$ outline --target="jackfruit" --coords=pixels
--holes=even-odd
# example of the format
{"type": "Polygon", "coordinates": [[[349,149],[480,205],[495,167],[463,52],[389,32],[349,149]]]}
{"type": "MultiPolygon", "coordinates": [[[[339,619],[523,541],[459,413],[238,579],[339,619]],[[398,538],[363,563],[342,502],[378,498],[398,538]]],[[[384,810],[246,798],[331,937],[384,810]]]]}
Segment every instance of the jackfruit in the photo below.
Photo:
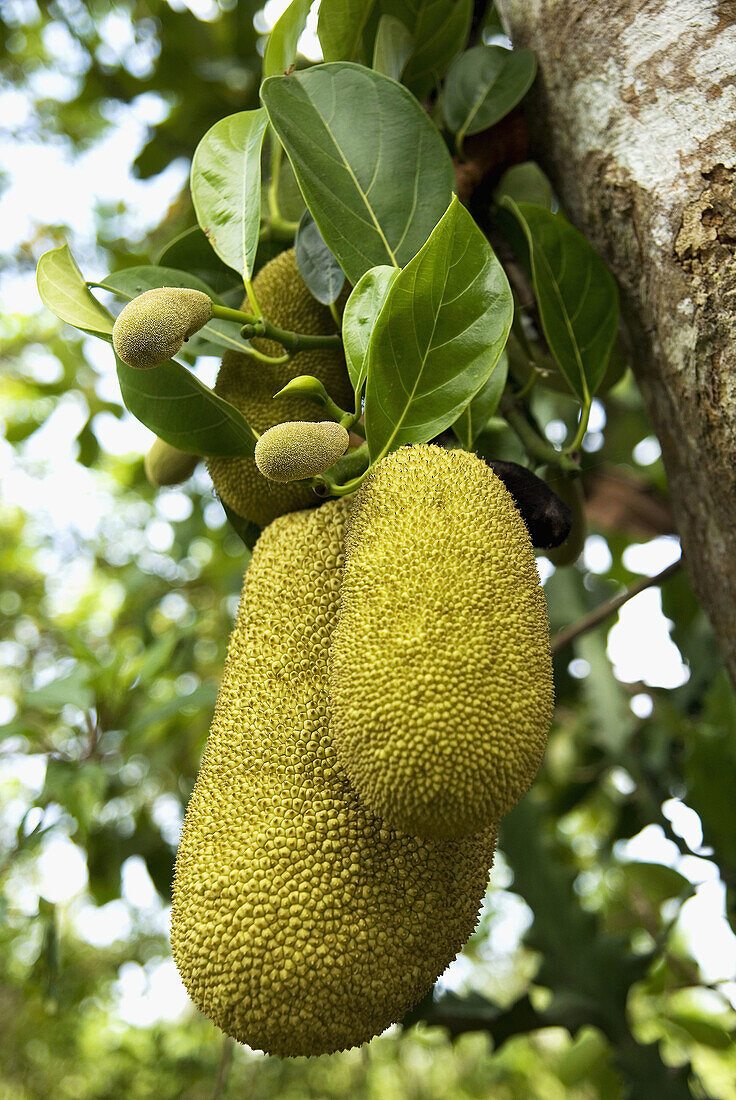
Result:
{"type": "Polygon", "coordinates": [[[349,444],[349,434],[343,426],[333,421],[325,421],[316,423],[299,421],[279,424],[267,430],[258,440],[255,449],[255,461],[260,472],[271,480],[283,483],[313,477],[326,471],[345,454],[349,444]]]}
{"type": "Polygon", "coordinates": [[[209,321],[212,315],[212,302],[207,294],[194,289],[165,287],[149,290],[136,297],[124,307],[113,325],[112,340],[115,351],[121,360],[133,368],[149,369],[159,365],[178,353],[186,341],[209,321]]]}
{"type": "Polygon", "coordinates": [[[144,460],[144,471],[150,484],[156,487],[161,487],[175,485],[187,480],[200,460],[200,456],[179,450],[158,437],[152,445],[144,460]]]}
{"type": "MultiPolygon", "coordinates": [[[[318,421],[323,414],[317,406],[303,397],[289,396],[273,400],[273,396],[297,375],[314,375],[322,381],[333,400],[341,407],[348,408],[354,399],[342,349],[315,349],[296,353],[286,364],[267,364],[237,352],[225,352],[214,391],[237,407],[256,431],[262,433],[275,424],[286,421],[318,421]]],[[[316,506],[320,502],[311,487],[294,483],[278,484],[263,477],[252,457],[209,457],[207,464],[215,489],[225,504],[242,517],[262,527],[284,513],[316,506]]],[[[254,280],[254,289],[264,316],[275,325],[287,330],[311,334],[335,333],[336,327],[330,311],[311,295],[297,268],[294,249],[281,253],[262,268],[254,280]]],[[[271,356],[281,356],[284,348],[272,341],[257,337],[251,341],[254,348],[271,356]]]]}
{"type": "Polygon", "coordinates": [[[553,706],[553,683],[546,607],[529,535],[507,489],[485,463],[470,453],[422,445],[401,448],[380,462],[356,494],[346,534],[346,556],[339,621],[330,651],[330,727],[339,759],[364,805],[397,829],[427,837],[462,837],[500,819],[527,790],[541,762],[553,706]]]}
{"type": "Polygon", "coordinates": [[[175,868],[171,937],[175,962],[192,999],[219,1027],[239,1041],[279,1056],[316,1055],[360,1045],[398,1019],[425,994],[473,932],[493,855],[495,832],[490,828],[465,840],[424,840],[392,831],[363,807],[338,764],[327,726],[327,655],[338,610],[344,525],[350,502],[341,500],[279,518],[261,534],[248,569],[211,730],[185,820],[175,868]]]}

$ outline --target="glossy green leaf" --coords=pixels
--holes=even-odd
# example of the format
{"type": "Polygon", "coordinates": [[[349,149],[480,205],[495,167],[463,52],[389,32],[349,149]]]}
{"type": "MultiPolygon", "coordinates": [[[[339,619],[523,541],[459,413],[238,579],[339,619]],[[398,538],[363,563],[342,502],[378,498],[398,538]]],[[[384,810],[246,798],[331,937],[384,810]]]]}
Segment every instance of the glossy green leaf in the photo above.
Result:
{"type": "Polygon", "coordinates": [[[461,150],[464,137],[491,127],[506,115],[524,96],[535,78],[537,65],[534,53],[528,49],[508,50],[499,46],[477,46],[463,53],[449,68],[442,95],[442,103],[448,127],[455,133],[457,147],[461,150]]]}
{"type": "Polygon", "coordinates": [[[414,50],[415,44],[412,35],[401,20],[391,15],[383,15],[380,20],[374,46],[372,68],[376,71],[399,81],[414,50]]]}
{"type": "MultiPolygon", "coordinates": [[[[188,287],[206,293],[215,301],[219,301],[218,297],[204,281],[186,272],[160,266],[145,265],[125,269],[110,274],[97,285],[129,300],[148,290],[160,287],[188,287]]],[[[186,350],[196,354],[216,354],[221,349],[244,351],[249,350],[249,343],[240,337],[238,323],[213,318],[186,343],[186,350]]]]}
{"type": "Polygon", "coordinates": [[[408,29],[415,42],[414,52],[404,71],[403,80],[417,98],[422,99],[437,86],[453,58],[465,47],[470,29],[473,9],[473,0],[380,0],[380,12],[384,15],[391,15],[401,20],[408,29]]]}
{"type": "Polygon", "coordinates": [[[503,198],[507,196],[517,203],[532,203],[553,210],[555,205],[555,200],[551,184],[548,178],[536,162],[532,161],[527,161],[512,166],[503,175],[494,194],[495,201],[500,204],[503,198]]]}
{"type": "Polygon", "coordinates": [[[124,403],[131,413],[160,438],[181,450],[201,455],[253,455],[256,438],[241,413],[202,383],[185,366],[170,360],[151,370],[138,370],[129,366],[116,357],[118,378],[124,403]]]}
{"type": "Polygon", "coordinates": [[[263,71],[264,77],[284,74],[292,68],[296,59],[298,40],[305,27],[312,0],[293,0],[275,24],[269,36],[264,56],[263,71]]]}
{"type": "Polygon", "coordinates": [[[452,426],[453,432],[466,450],[472,450],[476,440],[498,408],[508,375],[508,357],[504,350],[495,369],[452,426]]]}
{"type": "Polygon", "coordinates": [[[358,395],[365,381],[367,370],[367,354],[373,327],[385,301],[390,286],[399,273],[397,268],[385,265],[372,268],[363,275],[354,288],[346,304],[343,316],[342,329],[343,343],[348,371],[354,390],[358,395]]]}
{"type": "Polygon", "coordinates": [[[289,156],[307,204],[324,239],[353,285],[369,268],[385,264],[401,267],[419,250],[446,209],[454,186],[454,169],[443,140],[415,98],[397,82],[358,65],[341,62],[319,66],[285,77],[267,79],[261,93],[272,123],[289,156]]]}
{"type": "Polygon", "coordinates": [[[403,444],[428,441],[455,421],[463,409],[490,377],[503,351],[513,318],[512,296],[505,274],[490,245],[466,209],[455,197],[420,253],[394,278],[374,328],[369,347],[365,413],[366,436],[373,461],[403,444]]]}
{"type": "Polygon", "coordinates": [[[362,61],[362,44],[364,30],[375,6],[375,0],[321,0],[317,30],[325,62],[340,61],[362,61]]]}
{"type": "Polygon", "coordinates": [[[247,283],[252,279],[260,230],[261,151],[268,119],[265,111],[261,108],[230,115],[217,122],[203,137],[196,149],[191,167],[191,191],[198,222],[218,256],[230,267],[239,272],[247,283]]]}
{"type": "Polygon", "coordinates": [[[513,213],[524,233],[529,253],[532,278],[545,337],[557,364],[575,393],[584,401],[595,393],[604,376],[618,327],[619,305],[616,283],[607,267],[584,237],[560,214],[553,214],[543,207],[526,203],[518,204],[506,196],[500,205],[513,213]]]}
{"type": "Polygon", "coordinates": [[[85,332],[105,338],[111,337],[114,320],[110,313],[91,294],[67,244],[42,254],[37,266],[37,287],[43,304],[61,320],[85,332]]]}
{"type": "Polygon", "coordinates": [[[325,243],[316,224],[309,211],[305,211],[300,221],[295,240],[295,253],[296,263],[303,280],[314,297],[325,306],[336,301],[345,283],[345,276],[339,264],[325,243]]]}

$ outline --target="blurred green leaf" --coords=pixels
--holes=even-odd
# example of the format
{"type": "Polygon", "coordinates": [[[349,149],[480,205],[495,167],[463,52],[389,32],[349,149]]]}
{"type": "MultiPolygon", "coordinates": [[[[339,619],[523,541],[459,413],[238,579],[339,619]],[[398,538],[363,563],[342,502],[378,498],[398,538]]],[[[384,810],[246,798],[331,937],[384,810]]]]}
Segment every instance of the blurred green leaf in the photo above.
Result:
{"type": "Polygon", "coordinates": [[[517,203],[532,203],[553,210],[554,198],[552,187],[548,178],[535,161],[526,161],[509,167],[503,175],[494,194],[494,201],[500,205],[505,195],[517,203]]]}
{"type": "Polygon", "coordinates": [[[361,61],[363,31],[375,5],[375,0],[322,0],[319,11],[318,22],[318,34],[325,62],[342,61],[361,61]]]}
{"type": "Polygon", "coordinates": [[[264,56],[263,73],[264,77],[286,74],[292,67],[296,59],[298,39],[305,27],[312,0],[292,0],[274,26],[269,36],[264,56]]]}
{"type": "Polygon", "coordinates": [[[371,267],[387,264],[405,265],[425,242],[447,206],[454,186],[454,170],[444,143],[417,101],[397,83],[366,68],[348,63],[332,63],[263,82],[262,97],[272,123],[289,156],[308,207],[326,243],[353,285],[371,267]],[[421,184],[421,202],[416,201],[421,184]]]}
{"type": "Polygon", "coordinates": [[[465,47],[470,29],[474,0],[379,0],[379,10],[381,14],[394,16],[404,24],[414,40],[415,48],[403,75],[403,81],[420,100],[437,87],[453,57],[465,47]]]}
{"type": "Polygon", "coordinates": [[[530,88],[536,75],[537,65],[535,54],[529,49],[508,50],[498,46],[477,46],[460,55],[448,71],[442,95],[442,106],[449,129],[455,134],[457,149],[462,152],[464,137],[492,127],[512,110],[530,88]]]}
{"type": "Polygon", "coordinates": [[[372,68],[376,71],[399,82],[415,46],[413,37],[401,20],[391,15],[381,15],[374,45],[372,68]]]}
{"type": "Polygon", "coordinates": [[[533,283],[545,336],[556,361],[574,392],[584,401],[595,393],[605,374],[619,319],[618,291],[613,276],[585,238],[567,222],[563,216],[531,203],[517,204],[506,195],[501,205],[512,212],[524,231],[529,251],[533,283]]]}

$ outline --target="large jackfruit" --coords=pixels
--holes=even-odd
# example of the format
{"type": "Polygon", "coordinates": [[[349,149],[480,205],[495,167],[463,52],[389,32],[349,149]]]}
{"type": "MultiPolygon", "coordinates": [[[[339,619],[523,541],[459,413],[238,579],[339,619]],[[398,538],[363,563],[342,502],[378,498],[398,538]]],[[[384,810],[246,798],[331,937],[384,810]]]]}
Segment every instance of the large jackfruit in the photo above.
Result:
{"type": "Polygon", "coordinates": [[[364,809],[340,768],[327,729],[327,653],[338,608],[344,524],[349,504],[333,500],[318,509],[280,517],[260,536],[248,571],[209,739],[186,816],[176,864],[171,934],[175,962],[193,1000],[222,1029],[240,1041],[280,1056],[323,1054],[359,1044],[385,1029],[427,992],[473,931],[492,859],[494,834],[491,829],[462,841],[427,841],[393,832],[364,809]]]}
{"type": "MultiPolygon", "coordinates": [[[[338,349],[315,349],[297,353],[287,363],[270,365],[237,352],[225,352],[214,391],[237,407],[256,431],[262,433],[274,424],[286,421],[319,421],[324,413],[316,404],[297,396],[271,398],[293,378],[306,373],[319,378],[334,401],[343,408],[351,407],[353,395],[342,351],[338,349]]],[[[215,489],[226,505],[248,520],[262,527],[286,512],[307,508],[320,502],[309,485],[277,484],[265,478],[259,471],[253,457],[209,457],[207,464],[215,489]]],[[[254,288],[264,316],[279,328],[309,334],[328,334],[336,332],[331,312],[312,296],[303,281],[296,265],[294,249],[281,253],[262,268],[254,280],[254,288]]],[[[271,356],[280,356],[284,349],[273,341],[258,338],[251,340],[254,348],[271,356]]]]}
{"type": "Polygon", "coordinates": [[[464,836],[500,819],[527,790],[541,762],[553,706],[553,683],[546,607],[528,532],[507,489],[483,461],[468,453],[423,445],[402,448],[382,461],[356,494],[346,535],[346,558],[339,623],[331,646],[330,723],[339,758],[363,803],[394,827],[423,836],[464,836]]]}

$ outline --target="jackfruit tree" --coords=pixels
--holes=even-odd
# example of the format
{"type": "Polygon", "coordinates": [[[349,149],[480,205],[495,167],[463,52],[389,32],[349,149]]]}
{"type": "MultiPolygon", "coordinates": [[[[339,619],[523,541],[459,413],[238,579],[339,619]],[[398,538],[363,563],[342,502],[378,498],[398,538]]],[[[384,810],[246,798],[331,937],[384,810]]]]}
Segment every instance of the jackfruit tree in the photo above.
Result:
{"type": "MultiPolygon", "coordinates": [[[[645,587],[685,584],[678,562],[613,596],[583,565],[587,531],[598,531],[596,446],[602,409],[625,425],[636,398],[614,277],[564,206],[527,144],[523,103],[537,76],[536,56],[503,40],[494,8],[483,17],[472,3],[321,3],[317,28],[323,60],[311,63],[296,52],[311,5],[292,0],[265,38],[258,94],[231,101],[235,113],[208,117],[190,144],[189,191],[159,231],[156,263],[131,248],[105,277],[86,279],[65,242],[41,255],[36,275],[41,300],[60,320],[111,346],[123,405],[155,437],[140,466],[152,489],[207,487],[197,544],[181,570],[200,568],[213,506],[227,517],[223,545],[236,555],[242,589],[225,655],[224,599],[235,591],[232,570],[200,605],[216,640],[218,691],[178,720],[197,724],[188,741],[187,774],[197,772],[178,840],[175,866],[160,866],[154,884],[171,895],[170,952],[207,1036],[223,1035],[220,1089],[236,1043],[267,1054],[288,1074],[294,1057],[326,1055],[333,1065],[392,1026],[437,1025],[452,1037],[475,1030],[491,1035],[500,1066],[508,1040],[562,1032],[568,1045],[553,1074],[559,1095],[684,1097],[713,1086],[714,1065],[658,1046],[656,1030],[630,1025],[630,1005],[669,992],[667,907],[688,883],[652,876],[656,896],[637,940],[625,910],[637,904],[637,881],[613,887],[595,857],[561,849],[562,819],[596,835],[619,813],[628,780],[643,794],[632,815],[656,812],[678,782],[658,786],[651,762],[668,754],[658,741],[635,763],[631,710],[619,694],[596,628],[645,587]],[[463,998],[441,984],[455,958],[474,959],[477,932],[494,928],[493,891],[487,885],[498,845],[495,875],[508,871],[536,916],[506,1000],[476,988],[463,998]],[[580,661],[592,674],[587,704],[594,719],[564,740],[580,661]],[[583,872],[619,900],[610,920],[593,888],[584,906],[576,898],[583,872]]],[[[136,728],[122,701],[173,660],[175,640],[106,678],[109,713],[136,728]]],[[[193,635],[179,675],[185,679],[202,658],[193,635]]],[[[708,705],[731,713],[718,679],[708,705]]],[[[91,722],[89,760],[97,762],[100,724],[91,722]]]]}

